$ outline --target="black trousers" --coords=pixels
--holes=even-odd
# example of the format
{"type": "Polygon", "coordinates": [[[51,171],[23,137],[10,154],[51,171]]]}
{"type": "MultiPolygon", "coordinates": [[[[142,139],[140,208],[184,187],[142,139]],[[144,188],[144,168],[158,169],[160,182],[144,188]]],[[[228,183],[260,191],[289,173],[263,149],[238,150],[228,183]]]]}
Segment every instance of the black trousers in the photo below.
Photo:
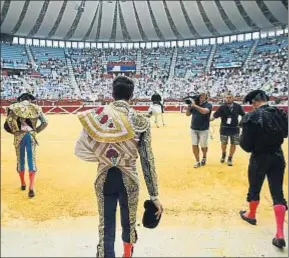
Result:
{"type": "Polygon", "coordinates": [[[100,221],[99,226],[99,232],[98,257],[115,257],[114,245],[116,229],[116,213],[117,203],[119,203],[122,229],[122,241],[128,243],[135,243],[137,240],[137,235],[135,227],[136,221],[136,214],[139,190],[138,185],[134,182],[117,167],[113,167],[106,172],[102,174],[95,184],[98,202],[99,216],[100,221]]]}
{"type": "Polygon", "coordinates": [[[280,150],[274,153],[262,154],[252,154],[250,159],[248,172],[249,186],[249,190],[247,196],[247,202],[260,200],[260,194],[265,177],[266,175],[267,177],[270,191],[273,202],[274,205],[281,204],[287,206],[286,201],[283,194],[283,181],[285,169],[286,166],[283,152],[284,151],[280,150]]]}

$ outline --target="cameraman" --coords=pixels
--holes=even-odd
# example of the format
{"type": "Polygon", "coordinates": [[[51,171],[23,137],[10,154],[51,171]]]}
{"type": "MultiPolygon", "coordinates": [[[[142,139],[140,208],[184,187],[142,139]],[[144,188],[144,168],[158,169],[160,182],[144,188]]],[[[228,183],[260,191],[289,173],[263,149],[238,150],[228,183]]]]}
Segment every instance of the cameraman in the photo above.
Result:
{"type": "Polygon", "coordinates": [[[238,126],[239,122],[238,120],[239,116],[244,117],[245,113],[241,105],[234,102],[234,98],[232,94],[228,93],[225,98],[226,102],[219,107],[213,115],[211,122],[217,118],[221,118],[220,136],[221,142],[222,155],[221,159],[221,163],[224,163],[226,158],[226,151],[229,137],[230,139],[230,151],[227,162],[228,167],[233,165],[232,159],[235,152],[236,148],[240,141],[240,130],[238,126]]]}
{"type": "Polygon", "coordinates": [[[192,147],[193,151],[196,161],[194,168],[199,168],[202,164],[203,166],[206,164],[206,160],[208,147],[209,125],[210,121],[210,116],[212,109],[212,105],[207,102],[207,97],[205,93],[199,94],[199,99],[195,99],[189,106],[186,112],[186,116],[192,115],[191,125],[192,147]],[[199,145],[200,145],[203,155],[202,160],[200,164],[199,145]]]}

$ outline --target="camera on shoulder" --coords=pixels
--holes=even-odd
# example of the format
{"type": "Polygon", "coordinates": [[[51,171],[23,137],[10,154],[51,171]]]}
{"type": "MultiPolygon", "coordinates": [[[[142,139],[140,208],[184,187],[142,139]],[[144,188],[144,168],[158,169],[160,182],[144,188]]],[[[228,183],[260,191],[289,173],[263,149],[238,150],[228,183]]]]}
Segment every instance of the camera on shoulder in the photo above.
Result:
{"type": "Polygon", "coordinates": [[[184,100],[185,104],[190,105],[192,105],[193,101],[196,105],[199,105],[200,103],[200,95],[195,95],[193,96],[188,96],[183,99],[183,102],[184,100]]]}

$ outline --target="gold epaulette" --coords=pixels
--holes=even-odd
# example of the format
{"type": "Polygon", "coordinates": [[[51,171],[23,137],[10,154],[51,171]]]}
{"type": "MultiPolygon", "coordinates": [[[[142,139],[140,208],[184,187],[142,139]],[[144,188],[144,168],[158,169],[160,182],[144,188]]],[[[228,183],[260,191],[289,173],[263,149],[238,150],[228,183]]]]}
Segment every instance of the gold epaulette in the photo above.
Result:
{"type": "Polygon", "coordinates": [[[150,123],[147,117],[146,117],[142,114],[138,112],[132,108],[131,108],[128,115],[129,117],[130,123],[131,123],[133,128],[135,132],[140,133],[142,133],[148,130],[150,126],[150,123]]]}

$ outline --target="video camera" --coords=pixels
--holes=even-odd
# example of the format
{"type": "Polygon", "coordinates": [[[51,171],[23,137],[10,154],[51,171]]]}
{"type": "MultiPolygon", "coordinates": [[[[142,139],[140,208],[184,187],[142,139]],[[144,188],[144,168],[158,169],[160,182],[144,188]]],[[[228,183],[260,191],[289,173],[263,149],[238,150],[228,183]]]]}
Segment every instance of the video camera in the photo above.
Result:
{"type": "Polygon", "coordinates": [[[200,95],[196,95],[192,96],[188,96],[183,99],[185,103],[185,104],[190,105],[192,105],[193,101],[196,105],[199,105],[200,103],[200,95]]]}

